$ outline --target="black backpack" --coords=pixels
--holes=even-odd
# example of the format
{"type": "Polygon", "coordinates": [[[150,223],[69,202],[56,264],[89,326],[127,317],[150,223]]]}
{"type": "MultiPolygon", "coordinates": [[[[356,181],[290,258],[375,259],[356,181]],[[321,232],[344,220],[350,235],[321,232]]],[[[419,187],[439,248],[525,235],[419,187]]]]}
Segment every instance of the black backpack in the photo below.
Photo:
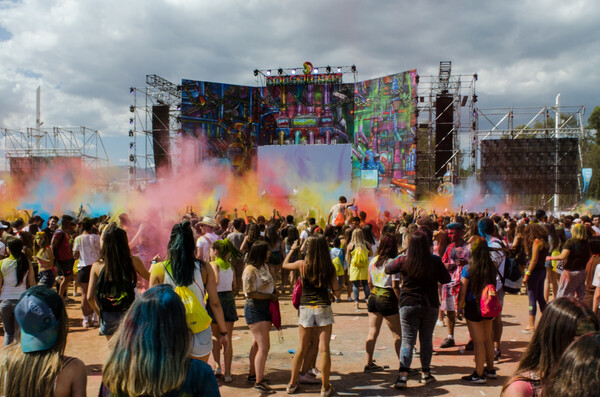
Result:
{"type": "Polygon", "coordinates": [[[107,277],[105,277],[105,268],[103,267],[99,275],[98,282],[96,286],[96,297],[100,310],[104,312],[123,312],[127,310],[135,300],[135,282],[126,278],[116,281],[109,281],[107,277]]]}
{"type": "Polygon", "coordinates": [[[500,241],[505,258],[504,267],[504,273],[503,275],[498,272],[501,278],[504,291],[510,294],[518,294],[521,288],[523,276],[523,274],[519,265],[519,259],[518,255],[513,255],[506,247],[503,241],[500,241]]]}

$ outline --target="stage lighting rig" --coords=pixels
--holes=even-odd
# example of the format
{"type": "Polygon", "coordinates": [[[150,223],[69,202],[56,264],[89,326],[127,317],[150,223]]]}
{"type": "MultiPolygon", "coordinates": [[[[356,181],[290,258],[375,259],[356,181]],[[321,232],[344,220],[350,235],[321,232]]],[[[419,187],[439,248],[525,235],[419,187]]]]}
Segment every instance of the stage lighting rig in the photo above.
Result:
{"type": "Polygon", "coordinates": [[[329,75],[331,72],[331,67],[329,66],[326,67],[326,71],[329,75]]]}
{"type": "Polygon", "coordinates": [[[257,70],[256,68],[254,71],[254,76],[258,76],[259,72],[258,68],[257,70]]]}
{"type": "Polygon", "coordinates": [[[270,76],[271,74],[271,70],[267,70],[266,73],[267,76],[270,76]]]}
{"type": "Polygon", "coordinates": [[[295,69],[291,69],[291,74],[294,75],[296,74],[296,69],[294,68],[295,69]]]}
{"type": "Polygon", "coordinates": [[[283,69],[281,68],[278,69],[278,74],[281,75],[283,75],[283,69]]]}
{"type": "Polygon", "coordinates": [[[132,95],[133,95],[135,91],[135,88],[134,87],[130,87],[130,92],[129,90],[131,96],[132,95]]]}
{"type": "Polygon", "coordinates": [[[129,108],[130,112],[133,113],[135,112],[135,106],[131,105],[129,108]]]}
{"type": "Polygon", "coordinates": [[[351,66],[351,71],[352,73],[356,73],[357,71],[356,66],[354,65],[351,66]]]}
{"type": "Polygon", "coordinates": [[[129,134],[128,132],[129,137],[133,137],[134,135],[134,131],[133,130],[129,130],[129,134]]]}
{"type": "Polygon", "coordinates": [[[129,119],[130,125],[133,125],[134,123],[134,119],[132,118],[129,119]]]}

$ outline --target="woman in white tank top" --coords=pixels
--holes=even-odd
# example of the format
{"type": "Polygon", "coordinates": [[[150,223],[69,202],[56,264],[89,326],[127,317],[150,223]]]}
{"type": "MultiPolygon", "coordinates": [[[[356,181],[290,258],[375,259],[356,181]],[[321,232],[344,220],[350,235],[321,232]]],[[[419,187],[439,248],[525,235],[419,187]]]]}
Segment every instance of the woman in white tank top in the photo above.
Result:
{"type": "MultiPolygon", "coordinates": [[[[232,291],[236,289],[236,281],[235,272],[230,262],[243,256],[228,239],[216,241],[212,244],[210,250],[211,266],[216,277],[218,295],[225,320],[229,340],[231,341],[235,321],[239,320],[235,304],[235,299],[232,291]]],[[[233,354],[232,343],[230,343],[228,347],[224,352],[225,365],[224,368],[224,381],[229,384],[233,379],[231,373],[231,366],[233,354]]],[[[213,343],[213,356],[215,363],[215,374],[221,377],[221,349],[219,343],[213,343]]],[[[211,310],[207,310],[213,319],[212,327],[214,336],[218,331],[218,325],[211,310]]]]}

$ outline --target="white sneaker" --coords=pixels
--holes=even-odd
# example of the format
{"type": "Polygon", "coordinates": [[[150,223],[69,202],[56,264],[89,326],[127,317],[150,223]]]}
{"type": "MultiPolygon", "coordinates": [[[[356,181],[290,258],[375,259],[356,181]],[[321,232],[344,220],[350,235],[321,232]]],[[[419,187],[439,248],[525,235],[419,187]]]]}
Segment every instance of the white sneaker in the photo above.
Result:
{"type": "Polygon", "coordinates": [[[97,314],[94,312],[92,316],[92,321],[94,326],[99,326],[99,320],[97,314]]]}
{"type": "Polygon", "coordinates": [[[82,325],[84,329],[89,329],[90,325],[89,316],[83,316],[83,318],[82,325]]]}
{"type": "Polygon", "coordinates": [[[437,320],[435,326],[438,327],[443,327],[445,325],[443,321],[439,320],[437,320]]]}

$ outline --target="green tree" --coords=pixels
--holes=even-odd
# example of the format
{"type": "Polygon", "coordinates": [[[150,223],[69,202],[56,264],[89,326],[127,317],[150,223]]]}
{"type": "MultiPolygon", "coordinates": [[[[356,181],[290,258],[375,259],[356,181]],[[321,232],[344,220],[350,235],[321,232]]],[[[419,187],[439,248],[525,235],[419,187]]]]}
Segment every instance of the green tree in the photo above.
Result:
{"type": "Polygon", "coordinates": [[[600,106],[596,106],[590,115],[588,119],[588,128],[590,129],[594,129],[595,131],[595,143],[600,146],[600,106]]]}

